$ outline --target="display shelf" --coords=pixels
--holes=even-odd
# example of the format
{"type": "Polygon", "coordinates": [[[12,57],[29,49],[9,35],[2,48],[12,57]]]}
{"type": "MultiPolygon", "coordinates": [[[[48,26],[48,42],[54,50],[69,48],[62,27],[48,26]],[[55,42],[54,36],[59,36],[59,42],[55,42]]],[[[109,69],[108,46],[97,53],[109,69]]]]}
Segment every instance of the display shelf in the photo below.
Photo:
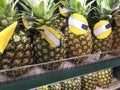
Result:
{"type": "Polygon", "coordinates": [[[11,69],[5,70],[1,70],[0,73],[0,90],[25,90],[40,86],[45,85],[52,83],[61,81],[67,79],[83,75],[93,72],[99,71],[100,70],[114,67],[119,66],[120,66],[120,50],[113,50],[115,51],[101,52],[84,56],[75,57],[71,58],[61,59],[63,60],[58,60],[50,62],[38,64],[25,66],[11,69]],[[59,64],[58,63],[60,64],[59,67],[53,70],[48,70],[48,68],[44,69],[43,68],[45,65],[48,66],[55,64],[59,64]],[[21,74],[18,77],[15,73],[16,69],[17,70],[21,71],[21,74]],[[14,73],[10,76],[6,75],[11,72],[14,73]],[[22,70],[25,69],[26,69],[26,73],[23,73],[22,70]]]}
{"type": "MultiPolygon", "coordinates": [[[[95,90],[115,90],[119,88],[120,88],[120,81],[118,79],[114,78],[113,78],[111,83],[107,85],[106,85],[103,87],[99,87],[97,86],[95,90]]],[[[39,90],[40,87],[38,87],[30,89],[31,90],[39,90]]],[[[60,90],[61,90],[61,89],[60,88],[60,90]]]]}

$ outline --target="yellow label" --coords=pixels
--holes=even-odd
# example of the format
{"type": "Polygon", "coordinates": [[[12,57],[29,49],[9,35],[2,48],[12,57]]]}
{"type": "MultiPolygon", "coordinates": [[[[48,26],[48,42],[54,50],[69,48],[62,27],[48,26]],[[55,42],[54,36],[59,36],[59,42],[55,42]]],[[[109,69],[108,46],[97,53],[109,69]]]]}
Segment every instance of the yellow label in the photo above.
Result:
{"type": "Polygon", "coordinates": [[[77,19],[78,19],[83,22],[88,26],[88,23],[85,17],[84,16],[77,13],[75,13],[71,15],[73,17],[77,19]]]}
{"type": "Polygon", "coordinates": [[[23,24],[28,31],[30,28],[30,26],[27,20],[23,18],[22,19],[23,24]]]}
{"type": "Polygon", "coordinates": [[[76,35],[79,35],[86,34],[88,29],[89,29],[88,24],[88,23],[85,17],[79,14],[75,13],[71,15],[68,20],[69,30],[76,35]]]}
{"type": "Polygon", "coordinates": [[[10,40],[16,28],[18,22],[17,21],[15,22],[0,32],[0,52],[3,53],[3,52],[8,44],[8,43],[10,40]]]}
{"type": "Polygon", "coordinates": [[[59,11],[61,15],[66,17],[68,14],[69,11],[66,7],[65,9],[66,2],[64,1],[63,0],[59,7],[59,11]]]}
{"type": "Polygon", "coordinates": [[[51,47],[55,48],[60,46],[60,37],[61,37],[59,33],[52,28],[44,25],[44,26],[37,28],[38,30],[41,29],[43,29],[39,32],[41,32],[43,38],[49,43],[51,47]],[[43,30],[43,31],[42,32],[42,30],[43,30]]]}
{"type": "Polygon", "coordinates": [[[103,20],[99,21],[99,22],[95,24],[93,32],[95,36],[99,39],[104,39],[108,37],[111,33],[112,32],[112,28],[109,22],[105,20],[103,20]]]}
{"type": "Polygon", "coordinates": [[[86,30],[85,30],[81,32],[76,28],[72,26],[69,26],[70,31],[74,33],[76,35],[80,35],[88,33],[87,32],[86,30]]]}

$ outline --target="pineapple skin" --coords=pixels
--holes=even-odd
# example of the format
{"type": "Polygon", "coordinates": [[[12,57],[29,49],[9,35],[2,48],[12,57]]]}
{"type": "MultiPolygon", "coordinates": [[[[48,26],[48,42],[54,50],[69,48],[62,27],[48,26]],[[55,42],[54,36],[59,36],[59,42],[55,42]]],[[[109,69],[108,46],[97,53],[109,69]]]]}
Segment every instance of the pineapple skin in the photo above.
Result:
{"type": "Polygon", "coordinates": [[[113,28],[113,43],[112,46],[113,44],[112,48],[114,49],[116,49],[120,48],[120,20],[119,22],[120,18],[120,11],[118,10],[116,10],[112,15],[112,19],[111,20],[113,28]]]}
{"type": "Polygon", "coordinates": [[[74,79],[67,80],[63,82],[60,82],[61,86],[61,90],[81,90],[81,79],[79,78],[72,78],[74,79]]]}
{"type": "Polygon", "coordinates": [[[98,72],[97,71],[98,77],[97,86],[102,87],[105,85],[109,85],[112,81],[113,77],[113,73],[112,69],[105,69],[107,70],[102,70],[98,72]]]}
{"type": "MultiPolygon", "coordinates": [[[[65,31],[66,33],[65,34],[67,46],[67,51],[68,57],[82,56],[83,54],[83,56],[91,53],[92,51],[92,44],[93,44],[90,30],[88,30],[88,32],[84,35],[78,35],[78,36],[73,34],[73,32],[72,34],[66,26],[65,31]]],[[[79,64],[81,61],[82,60],[84,59],[82,58],[81,58],[77,60],[73,60],[74,65],[75,64],[79,64]]]]}
{"type": "Polygon", "coordinates": [[[113,38],[113,34],[110,35],[110,36],[104,39],[98,39],[95,37],[94,36],[92,37],[93,41],[93,49],[92,53],[102,52],[106,51],[110,51],[112,48],[113,38]]]}
{"type": "Polygon", "coordinates": [[[115,49],[120,48],[120,27],[115,26],[113,29],[113,43],[112,46],[113,44],[112,48],[115,49]]]}
{"type": "MultiPolygon", "coordinates": [[[[30,37],[28,36],[27,31],[23,30],[25,29],[20,29],[19,27],[19,29],[15,31],[5,50],[3,54],[0,55],[1,64],[0,62],[0,64],[1,70],[8,69],[10,69],[22,66],[33,64],[33,50],[32,52],[33,45],[31,43],[30,37]]],[[[20,75],[21,74],[21,70],[17,70],[13,73],[16,75],[20,75]]],[[[13,74],[12,70],[11,72],[7,72],[7,75],[13,75],[13,74]]],[[[22,73],[25,73],[26,71],[26,69],[22,69],[22,73]]]]}
{"type": "MultiPolygon", "coordinates": [[[[47,41],[43,38],[41,36],[38,32],[35,36],[34,34],[34,41],[33,41],[35,53],[36,61],[36,63],[42,63],[51,61],[60,60],[66,58],[66,45],[64,37],[61,32],[61,43],[60,47],[52,48],[47,41]]],[[[42,65],[42,68],[50,70],[53,70],[57,68],[61,63],[59,62],[55,62],[57,63],[51,63],[46,65],[42,65]]]]}
{"type": "Polygon", "coordinates": [[[96,73],[92,73],[82,76],[81,79],[81,90],[96,90],[96,86],[98,77],[97,78],[97,73],[95,72],[96,73]]]}

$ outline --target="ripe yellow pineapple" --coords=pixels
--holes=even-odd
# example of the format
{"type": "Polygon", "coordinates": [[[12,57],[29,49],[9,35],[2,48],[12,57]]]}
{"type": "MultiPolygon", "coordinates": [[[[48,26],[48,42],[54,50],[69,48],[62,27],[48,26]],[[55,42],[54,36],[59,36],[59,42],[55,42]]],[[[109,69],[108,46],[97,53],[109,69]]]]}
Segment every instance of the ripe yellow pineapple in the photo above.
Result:
{"type": "MultiPolygon", "coordinates": [[[[1,63],[0,64],[1,70],[5,69],[9,69],[22,66],[31,64],[33,63],[32,52],[32,47],[30,38],[25,30],[19,26],[18,26],[12,36],[4,51],[0,56],[1,63]]],[[[2,33],[3,29],[7,28],[11,29],[10,26],[12,24],[16,21],[18,21],[18,16],[19,16],[16,9],[15,10],[15,6],[18,1],[14,2],[14,0],[1,0],[0,11],[0,31],[1,31],[0,33],[2,33]]],[[[14,72],[14,74],[17,75],[21,74],[21,70],[18,70],[14,72]]],[[[13,75],[13,73],[13,72],[8,72],[7,74],[9,75],[13,75]]],[[[22,71],[25,72],[25,70],[22,71]]],[[[3,39],[2,37],[1,39],[3,39]]]]}
{"type": "MultiPolygon", "coordinates": [[[[56,3],[56,5],[53,1],[55,0],[43,0],[39,1],[33,0],[32,2],[28,0],[23,0],[24,4],[22,2],[21,5],[25,7],[29,10],[26,10],[26,11],[28,15],[25,17],[23,18],[26,19],[28,22],[29,25],[31,22],[31,29],[34,33],[35,30],[34,41],[33,39],[34,47],[34,48],[36,60],[37,63],[42,63],[52,61],[63,59],[67,56],[65,55],[66,51],[66,48],[64,36],[60,30],[59,24],[60,20],[59,19],[59,15],[58,13],[54,13],[57,8],[59,3],[56,3]],[[31,6],[29,7],[31,8],[27,8],[27,7],[31,6]]],[[[58,68],[56,67],[61,63],[55,63],[53,64],[43,65],[43,68],[51,70],[54,69],[58,68]]],[[[23,16],[25,16],[24,14],[23,16]]]]}
{"type": "MultiPolygon", "coordinates": [[[[65,31],[64,29],[65,35],[67,46],[67,51],[68,57],[72,57],[84,55],[90,54],[92,50],[92,40],[91,33],[89,28],[88,23],[86,19],[88,14],[91,10],[91,5],[94,1],[94,0],[87,4],[86,5],[86,0],[85,0],[84,4],[77,0],[64,0],[61,4],[61,6],[59,8],[60,14],[64,16],[64,18],[62,17],[63,19],[67,19],[67,26],[65,23],[65,31]]],[[[80,63],[82,58],[81,59],[73,60],[72,62],[76,64],[79,64],[80,63]]]]}

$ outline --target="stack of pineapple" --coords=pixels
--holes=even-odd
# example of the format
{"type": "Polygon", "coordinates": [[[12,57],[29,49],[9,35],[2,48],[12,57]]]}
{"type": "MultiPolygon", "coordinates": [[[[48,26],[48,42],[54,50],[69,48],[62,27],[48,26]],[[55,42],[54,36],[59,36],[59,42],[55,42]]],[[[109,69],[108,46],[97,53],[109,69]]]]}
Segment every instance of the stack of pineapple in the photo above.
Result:
{"type": "MultiPolygon", "coordinates": [[[[23,23],[26,28],[31,30],[33,35],[33,42],[36,61],[38,63],[42,63],[66,58],[66,45],[67,47],[67,52],[69,53],[69,57],[71,57],[85,55],[98,52],[108,51],[112,49],[113,37],[118,39],[119,34],[113,34],[111,28],[109,21],[111,19],[111,15],[114,10],[116,10],[116,6],[113,6],[117,4],[119,0],[114,1],[110,0],[96,0],[97,4],[97,6],[94,12],[95,17],[92,18],[94,22],[91,26],[91,31],[90,29],[87,20],[89,12],[92,10],[91,5],[94,1],[94,0],[90,1],[92,2],[87,3],[87,0],[84,0],[84,3],[79,0],[64,0],[59,2],[55,4],[53,0],[21,0],[20,5],[26,10],[21,12],[23,12],[22,17],[23,23]],[[95,30],[99,30],[100,24],[102,27],[102,23],[106,24],[106,28],[109,28],[107,33],[106,33],[102,36],[101,34],[100,36],[96,34],[95,30]],[[60,9],[60,14],[56,12],[55,12],[59,5],[60,3],[59,11],[60,9]],[[94,23],[99,22],[96,24],[94,23]],[[63,11],[65,10],[66,12],[63,11]]],[[[32,51],[31,51],[33,47],[32,46],[30,36],[29,38],[26,30],[19,27],[20,30],[16,30],[14,33],[5,50],[0,56],[1,63],[0,65],[1,69],[7,69],[26,65],[31,64],[33,64],[32,51]]],[[[62,90],[80,90],[81,86],[83,90],[93,90],[96,88],[96,84],[99,86],[110,84],[113,76],[112,75],[112,70],[110,69],[106,69],[108,70],[103,70],[96,73],[92,73],[81,77],[81,79],[80,78],[76,78],[64,82],[60,82],[62,90]],[[81,84],[81,80],[82,78],[82,87],[81,84]]],[[[15,6],[16,2],[5,0],[0,1],[2,2],[0,12],[0,31],[1,31],[5,28],[13,23],[17,20],[17,10],[12,6],[15,6]]],[[[56,64],[50,64],[42,67],[50,70],[53,69],[56,69],[60,63],[54,63],[56,64]]],[[[47,90],[53,90],[54,86],[46,86],[47,90]]],[[[114,33],[119,32],[118,26],[114,33]]],[[[79,64],[79,60],[76,60],[75,64],[79,64]]],[[[20,70],[14,73],[16,74],[20,74],[20,70]]],[[[107,31],[102,28],[103,30],[100,31],[107,31]]],[[[117,45],[119,44],[114,44],[117,45]]],[[[43,90],[43,86],[42,89],[43,90]]]]}
{"type": "MultiPolygon", "coordinates": [[[[27,31],[26,31],[18,25],[18,28],[16,28],[15,32],[13,34],[11,38],[10,36],[10,42],[8,39],[9,43],[7,45],[6,43],[6,47],[4,51],[1,53],[0,58],[0,68],[1,70],[5,69],[9,69],[22,66],[26,65],[33,64],[32,51],[31,52],[32,48],[30,37],[28,37],[28,35],[27,31]]],[[[14,0],[1,0],[0,3],[0,32],[1,30],[0,35],[4,37],[0,38],[3,42],[1,43],[1,48],[3,43],[5,44],[3,45],[5,45],[6,42],[9,37],[7,37],[13,32],[9,32],[8,36],[7,33],[6,36],[7,36],[5,40],[3,40],[5,35],[3,32],[6,32],[13,29],[13,28],[17,27],[17,26],[17,22],[14,21],[18,21],[20,15],[18,14],[17,9],[16,7],[15,9],[16,3],[19,1],[17,0],[14,3],[14,0]]],[[[14,74],[17,75],[21,74],[21,70],[17,70],[14,74]]],[[[13,74],[13,72],[10,72],[6,74],[10,75],[14,75],[13,74]]],[[[25,72],[25,70],[22,71],[25,72]]],[[[3,46],[4,48],[5,46],[3,46]]]]}

